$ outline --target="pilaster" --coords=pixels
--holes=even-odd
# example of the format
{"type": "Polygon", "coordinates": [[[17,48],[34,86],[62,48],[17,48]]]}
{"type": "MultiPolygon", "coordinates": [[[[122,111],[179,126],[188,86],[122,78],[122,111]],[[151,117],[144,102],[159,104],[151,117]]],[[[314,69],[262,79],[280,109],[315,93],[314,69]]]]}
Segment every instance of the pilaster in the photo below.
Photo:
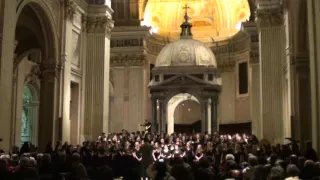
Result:
{"type": "Polygon", "coordinates": [[[73,21],[73,17],[75,13],[77,8],[76,3],[72,0],[64,0],[65,10],[64,27],[64,45],[61,46],[64,48],[62,56],[63,62],[61,62],[63,66],[63,70],[62,77],[63,81],[62,88],[62,117],[61,121],[62,125],[62,141],[70,142],[70,128],[71,124],[70,117],[70,112],[71,90],[71,73],[72,49],[72,43],[73,37],[72,39],[73,21]]]}
{"type": "Polygon", "coordinates": [[[249,33],[251,38],[250,37],[251,42],[249,68],[250,66],[249,72],[250,82],[251,82],[249,86],[250,90],[249,89],[250,95],[250,113],[252,124],[252,134],[256,135],[260,140],[262,137],[262,127],[261,116],[260,103],[261,99],[260,90],[260,72],[259,51],[259,45],[258,30],[257,23],[252,21],[249,22],[245,22],[242,24],[245,32],[249,33]]]}
{"type": "Polygon", "coordinates": [[[319,55],[320,49],[320,23],[319,25],[320,17],[320,1],[316,0],[309,0],[307,2],[308,24],[309,36],[310,58],[310,62],[311,96],[311,102],[312,134],[312,142],[315,149],[319,152],[320,148],[320,119],[320,76],[319,72],[320,66],[320,53],[319,55]]]}
{"type": "Polygon", "coordinates": [[[282,143],[284,140],[283,109],[283,66],[286,60],[285,53],[285,31],[283,21],[282,8],[277,6],[269,8],[262,8],[257,10],[257,20],[259,29],[260,51],[260,75],[261,115],[261,122],[262,138],[267,139],[273,143],[282,143]]]}
{"type": "Polygon", "coordinates": [[[84,29],[87,34],[86,44],[87,46],[86,66],[85,89],[85,101],[84,134],[87,139],[93,139],[103,132],[107,132],[108,128],[109,100],[109,81],[110,59],[110,33],[113,26],[113,22],[109,16],[105,13],[108,7],[101,5],[89,5],[89,15],[83,19],[84,29]]]}
{"type": "Polygon", "coordinates": [[[0,112],[1,115],[0,120],[0,138],[4,140],[0,143],[0,147],[6,151],[10,149],[12,145],[13,139],[12,133],[14,129],[12,122],[12,95],[13,73],[14,46],[15,38],[15,33],[16,11],[16,1],[8,0],[2,0],[0,3],[0,97],[1,101],[0,112]]]}
{"type": "Polygon", "coordinates": [[[58,131],[60,124],[58,120],[56,115],[57,109],[56,110],[57,100],[57,79],[59,75],[59,70],[56,64],[43,64],[41,67],[41,73],[40,80],[41,78],[41,83],[40,102],[50,102],[48,103],[42,103],[39,109],[39,127],[38,144],[40,151],[44,150],[48,142],[55,142],[60,137],[58,137],[60,133],[58,131]]]}

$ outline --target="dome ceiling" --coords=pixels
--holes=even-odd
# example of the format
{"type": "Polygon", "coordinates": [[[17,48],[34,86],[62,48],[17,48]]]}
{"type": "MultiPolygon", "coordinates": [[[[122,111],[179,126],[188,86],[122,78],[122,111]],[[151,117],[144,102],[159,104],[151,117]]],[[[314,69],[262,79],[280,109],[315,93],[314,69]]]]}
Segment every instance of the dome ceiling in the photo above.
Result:
{"type": "Polygon", "coordinates": [[[155,66],[157,67],[166,66],[213,66],[217,67],[217,65],[215,57],[212,51],[201,42],[197,40],[191,39],[181,39],[176,41],[165,46],[161,51],[157,57],[155,66]]]}
{"type": "Polygon", "coordinates": [[[178,39],[181,30],[180,26],[184,16],[185,12],[183,8],[187,3],[189,7],[188,14],[190,18],[190,22],[193,26],[192,31],[195,39],[205,42],[209,42],[213,39],[217,41],[226,39],[235,34],[239,31],[240,22],[247,20],[250,16],[250,8],[247,0],[163,0],[165,1],[157,0],[148,0],[143,15],[142,25],[144,25],[152,27],[152,31],[158,35],[178,39]]]}

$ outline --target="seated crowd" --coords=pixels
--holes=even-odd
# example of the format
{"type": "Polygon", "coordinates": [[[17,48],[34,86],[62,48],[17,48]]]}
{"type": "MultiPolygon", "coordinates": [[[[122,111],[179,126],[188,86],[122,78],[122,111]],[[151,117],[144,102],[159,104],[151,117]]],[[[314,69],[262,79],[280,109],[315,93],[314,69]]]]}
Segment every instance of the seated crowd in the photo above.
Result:
{"type": "Polygon", "coordinates": [[[300,150],[297,142],[293,141],[289,144],[277,145],[273,146],[266,142],[259,142],[254,135],[250,136],[237,134],[233,135],[205,134],[194,133],[189,135],[185,134],[156,134],[140,132],[130,133],[124,130],[120,133],[102,134],[95,142],[85,142],[80,146],[73,146],[66,143],[57,142],[53,149],[52,143],[48,143],[45,152],[37,152],[36,148],[28,143],[24,143],[20,150],[15,147],[9,155],[2,152],[0,159],[0,179],[7,180],[33,179],[38,180],[83,180],[87,179],[94,180],[107,180],[121,177],[125,180],[138,180],[142,179],[163,180],[209,180],[218,179],[255,180],[308,179],[320,179],[320,166],[317,155],[310,142],[306,142],[306,149],[300,150]]]}

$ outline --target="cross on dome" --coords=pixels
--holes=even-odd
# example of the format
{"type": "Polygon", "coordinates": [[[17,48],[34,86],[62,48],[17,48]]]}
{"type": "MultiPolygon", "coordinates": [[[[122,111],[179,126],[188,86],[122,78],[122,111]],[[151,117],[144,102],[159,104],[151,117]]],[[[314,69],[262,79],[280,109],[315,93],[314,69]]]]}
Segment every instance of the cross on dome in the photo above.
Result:
{"type": "Polygon", "coordinates": [[[191,29],[192,25],[188,22],[189,18],[188,13],[188,9],[190,8],[187,4],[182,8],[185,9],[185,17],[184,15],[185,22],[182,23],[180,27],[181,27],[180,39],[181,38],[192,38],[192,34],[191,29]]]}

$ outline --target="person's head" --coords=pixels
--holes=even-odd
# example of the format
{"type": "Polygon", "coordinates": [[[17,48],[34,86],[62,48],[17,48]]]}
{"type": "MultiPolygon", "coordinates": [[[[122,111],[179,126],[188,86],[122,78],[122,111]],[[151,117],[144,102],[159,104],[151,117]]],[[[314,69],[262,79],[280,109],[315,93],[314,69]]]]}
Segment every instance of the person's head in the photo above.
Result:
{"type": "Polygon", "coordinates": [[[46,153],[44,155],[43,153],[43,158],[42,162],[45,164],[47,164],[51,163],[51,158],[50,154],[46,153]]]}
{"type": "Polygon", "coordinates": [[[135,143],[135,147],[136,149],[140,148],[140,144],[137,140],[135,143]]]}
{"type": "Polygon", "coordinates": [[[287,167],[286,171],[289,178],[290,177],[295,177],[299,176],[300,172],[298,167],[294,164],[289,164],[287,167]]]}
{"type": "Polygon", "coordinates": [[[75,163],[79,163],[81,159],[80,154],[76,153],[72,154],[72,162],[75,163]]]}
{"type": "Polygon", "coordinates": [[[159,179],[163,179],[161,178],[165,177],[167,169],[167,167],[164,161],[162,160],[160,160],[155,163],[155,167],[157,174],[155,179],[157,180],[159,179]]]}
{"type": "Polygon", "coordinates": [[[7,160],[4,159],[0,159],[0,170],[8,170],[9,169],[9,165],[7,160]]]}
{"type": "Polygon", "coordinates": [[[307,149],[311,149],[312,147],[312,142],[310,141],[306,141],[306,147],[307,149]]]}
{"type": "Polygon", "coordinates": [[[298,158],[297,155],[293,154],[290,156],[290,164],[296,164],[297,166],[298,162],[298,158]]]}
{"type": "Polygon", "coordinates": [[[306,158],[302,156],[301,155],[298,159],[298,164],[300,168],[304,167],[304,164],[306,160],[306,158]]]}
{"type": "Polygon", "coordinates": [[[234,161],[235,159],[234,155],[230,154],[227,154],[225,158],[226,161],[230,160],[234,161]]]}
{"type": "Polygon", "coordinates": [[[275,166],[272,168],[271,169],[268,179],[271,180],[283,180],[284,178],[284,171],[281,166],[275,166]]]}
{"type": "Polygon", "coordinates": [[[249,166],[254,166],[258,165],[258,160],[256,156],[252,155],[250,155],[248,160],[249,166]]]}
{"type": "Polygon", "coordinates": [[[29,158],[27,157],[23,157],[21,158],[19,163],[21,167],[25,167],[29,166],[29,158]]]}
{"type": "Polygon", "coordinates": [[[37,160],[36,162],[35,158],[31,157],[29,159],[29,165],[32,167],[36,167],[37,165],[37,160]]]}
{"type": "Polygon", "coordinates": [[[313,169],[315,165],[314,161],[310,160],[306,160],[304,164],[304,167],[309,169],[313,169]]]}

